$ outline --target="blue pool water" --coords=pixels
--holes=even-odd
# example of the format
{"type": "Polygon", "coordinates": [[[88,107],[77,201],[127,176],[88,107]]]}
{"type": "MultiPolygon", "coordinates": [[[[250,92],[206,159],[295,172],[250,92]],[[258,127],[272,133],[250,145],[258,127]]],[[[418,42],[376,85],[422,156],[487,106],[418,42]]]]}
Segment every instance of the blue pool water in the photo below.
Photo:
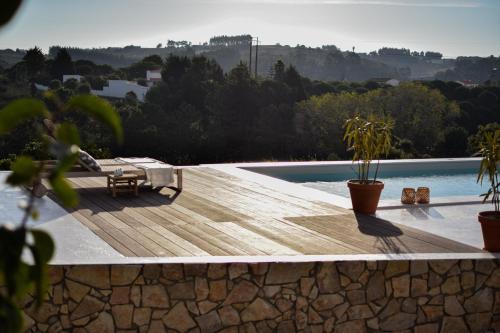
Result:
{"type": "MultiPolygon", "coordinates": [[[[486,191],[487,187],[486,183],[482,186],[476,183],[476,170],[463,170],[449,171],[444,170],[434,171],[429,171],[411,172],[407,170],[398,172],[393,172],[381,173],[379,180],[383,181],[385,185],[381,199],[400,199],[403,187],[429,187],[431,192],[431,197],[470,196],[478,196],[486,191]]],[[[332,173],[332,174],[310,174],[299,174],[287,175],[280,178],[333,194],[349,197],[349,191],[345,182],[353,177],[353,174],[332,173]]]]}

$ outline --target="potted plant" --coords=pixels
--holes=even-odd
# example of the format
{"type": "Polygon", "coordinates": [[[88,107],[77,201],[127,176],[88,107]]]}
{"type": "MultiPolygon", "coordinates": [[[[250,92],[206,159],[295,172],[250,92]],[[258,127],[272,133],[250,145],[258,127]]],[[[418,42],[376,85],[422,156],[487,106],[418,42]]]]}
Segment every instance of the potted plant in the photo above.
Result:
{"type": "Polygon", "coordinates": [[[478,143],[479,147],[478,155],[482,157],[478,174],[477,182],[482,183],[486,176],[489,183],[489,190],[480,196],[484,196],[483,203],[491,197],[491,201],[494,207],[494,211],[483,211],[478,214],[478,219],[481,225],[484,242],[484,249],[493,252],[500,252],[500,185],[498,176],[497,167],[500,162],[500,129],[494,130],[485,130],[478,133],[479,139],[478,143]]]}
{"type": "Polygon", "coordinates": [[[384,119],[371,116],[367,119],[357,116],[347,120],[344,126],[345,130],[344,139],[347,142],[348,150],[353,151],[353,163],[357,162],[357,179],[352,179],[347,182],[354,211],[366,214],[374,214],[377,208],[380,196],[384,186],[383,182],[377,180],[381,156],[387,156],[391,148],[391,143],[393,123],[391,119],[384,119]],[[377,160],[375,171],[372,179],[370,173],[373,160],[377,160]]]}

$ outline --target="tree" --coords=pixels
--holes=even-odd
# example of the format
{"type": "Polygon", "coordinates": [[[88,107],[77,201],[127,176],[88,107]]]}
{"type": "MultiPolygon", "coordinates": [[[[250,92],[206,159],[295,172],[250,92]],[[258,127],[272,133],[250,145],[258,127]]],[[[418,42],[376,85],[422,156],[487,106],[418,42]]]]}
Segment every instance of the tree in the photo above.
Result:
{"type": "Polygon", "coordinates": [[[45,57],[42,52],[41,49],[36,46],[33,48],[28,50],[23,58],[27,66],[28,74],[31,77],[33,77],[39,73],[44,67],[45,61],[45,57]]]}
{"type": "Polygon", "coordinates": [[[162,43],[158,43],[156,47],[157,48],[161,48],[162,47],[162,43]]]}
{"type": "Polygon", "coordinates": [[[63,48],[59,50],[52,64],[51,74],[53,78],[57,79],[62,80],[64,74],[65,75],[74,74],[74,66],[70,55],[67,50],[63,48]]]}
{"type": "Polygon", "coordinates": [[[274,68],[273,75],[273,79],[279,81],[283,81],[285,76],[285,66],[282,60],[279,60],[275,63],[274,68]]]}

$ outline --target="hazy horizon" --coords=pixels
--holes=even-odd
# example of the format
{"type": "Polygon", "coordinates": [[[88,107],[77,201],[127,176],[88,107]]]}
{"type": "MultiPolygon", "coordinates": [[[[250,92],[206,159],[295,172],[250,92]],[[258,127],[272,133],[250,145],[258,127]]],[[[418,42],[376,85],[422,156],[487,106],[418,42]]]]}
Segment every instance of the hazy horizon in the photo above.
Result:
{"type": "Polygon", "coordinates": [[[167,40],[187,40],[196,44],[205,42],[215,35],[227,35],[250,34],[258,37],[263,45],[279,44],[293,46],[300,44],[313,47],[330,44],[334,44],[344,50],[355,48],[356,52],[369,52],[384,47],[403,47],[418,51],[439,51],[446,57],[500,55],[500,1],[490,0],[452,0],[430,1],[404,0],[397,1],[359,0],[211,0],[164,1],[112,0],[103,1],[53,0],[44,1],[26,0],[11,24],[0,32],[0,48],[25,49],[38,46],[47,51],[49,46],[57,45],[87,48],[98,47],[118,47],[132,44],[144,47],[154,47],[159,43],[166,44],[167,40]]]}

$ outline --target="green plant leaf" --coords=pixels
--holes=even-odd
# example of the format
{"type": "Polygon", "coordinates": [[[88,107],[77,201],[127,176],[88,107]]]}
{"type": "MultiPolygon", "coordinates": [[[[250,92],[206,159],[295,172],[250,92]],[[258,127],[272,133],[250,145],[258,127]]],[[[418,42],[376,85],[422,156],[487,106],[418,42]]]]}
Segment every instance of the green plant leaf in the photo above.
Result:
{"type": "Polygon", "coordinates": [[[3,296],[0,293],[0,328],[2,328],[4,333],[17,333],[21,331],[22,327],[22,322],[23,324],[21,313],[17,305],[13,300],[3,296]]]}
{"type": "Polygon", "coordinates": [[[23,99],[18,99],[10,103],[2,109],[0,111],[0,135],[4,135],[21,123],[29,119],[34,118],[39,116],[44,117],[48,117],[49,113],[44,103],[36,99],[27,98],[23,99]]]}
{"type": "Polygon", "coordinates": [[[41,305],[47,288],[47,264],[54,254],[55,246],[51,237],[45,232],[41,230],[36,230],[32,229],[31,233],[33,237],[33,245],[28,246],[33,255],[34,265],[30,267],[30,276],[35,285],[37,305],[41,305]]]}
{"type": "Polygon", "coordinates": [[[0,27],[4,25],[10,21],[17,11],[22,2],[22,0],[9,0],[5,1],[2,1],[1,5],[0,6],[0,27]]]}
{"type": "Polygon", "coordinates": [[[7,178],[7,183],[15,186],[20,185],[26,184],[27,185],[31,183],[39,173],[39,168],[30,157],[24,156],[20,156],[11,164],[11,168],[12,172],[7,178]]]}
{"type": "Polygon", "coordinates": [[[77,127],[73,124],[67,123],[63,123],[59,125],[58,125],[56,129],[55,134],[56,139],[63,143],[70,145],[80,145],[80,138],[77,127]]]}
{"type": "Polygon", "coordinates": [[[70,99],[67,105],[68,109],[78,109],[90,115],[96,119],[104,123],[111,128],[117,140],[121,143],[123,139],[123,131],[120,117],[110,103],[103,99],[93,95],[77,95],[70,99]]]}
{"type": "Polygon", "coordinates": [[[50,183],[56,196],[61,200],[63,205],[70,207],[75,207],[78,203],[78,196],[76,192],[70,185],[67,180],[63,177],[62,173],[58,173],[53,175],[49,179],[50,183]]]}
{"type": "Polygon", "coordinates": [[[38,229],[31,229],[31,233],[33,237],[34,242],[34,246],[38,249],[40,256],[40,260],[44,263],[48,263],[54,254],[55,249],[55,245],[50,235],[46,232],[42,230],[38,229]]]}

